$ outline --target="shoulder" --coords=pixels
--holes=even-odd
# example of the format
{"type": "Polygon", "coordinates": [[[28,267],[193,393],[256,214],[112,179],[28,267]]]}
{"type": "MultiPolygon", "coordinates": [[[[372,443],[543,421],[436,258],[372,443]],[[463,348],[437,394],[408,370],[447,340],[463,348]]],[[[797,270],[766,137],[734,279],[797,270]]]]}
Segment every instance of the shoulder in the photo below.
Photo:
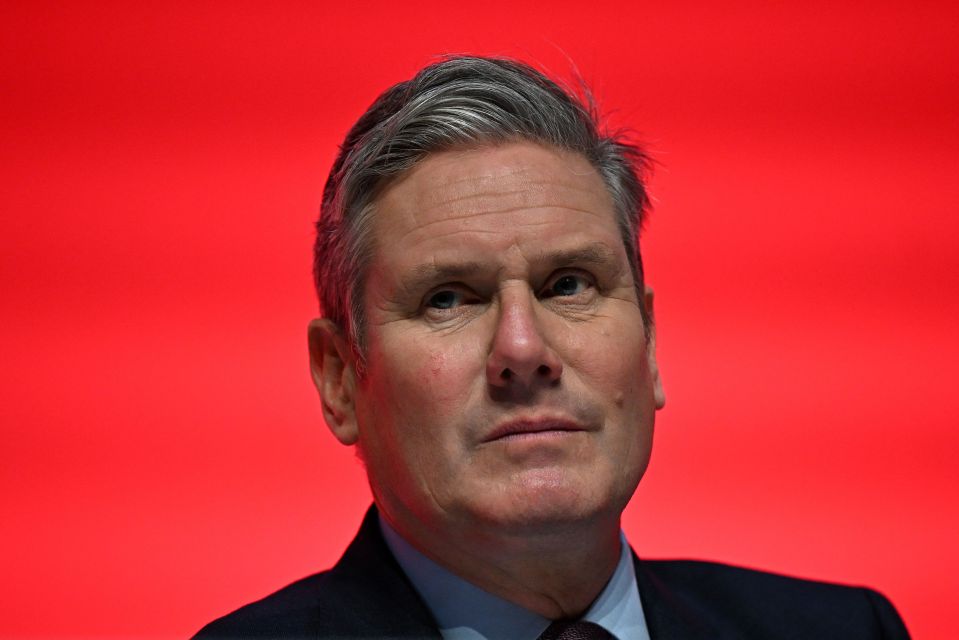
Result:
{"type": "Polygon", "coordinates": [[[439,638],[435,624],[415,593],[393,578],[389,571],[363,576],[346,575],[337,568],[309,576],[209,623],[196,634],[196,640],[255,638],[266,638],[290,640],[302,638],[439,638]]]}
{"type": "Polygon", "coordinates": [[[906,629],[891,603],[883,595],[871,589],[803,579],[719,563],[685,560],[637,561],[640,594],[644,595],[643,582],[654,599],[666,599],[652,606],[671,606],[700,621],[709,628],[738,630],[743,637],[776,638],[780,637],[855,638],[909,638],[906,629]]]}
{"type": "Polygon", "coordinates": [[[194,637],[204,640],[216,638],[280,638],[289,639],[310,637],[365,638],[412,638],[439,637],[435,622],[388,549],[380,533],[375,509],[370,508],[358,533],[340,560],[332,569],[303,578],[264,598],[251,603],[206,625],[194,637]]]}
{"type": "Polygon", "coordinates": [[[248,637],[292,638],[316,636],[324,626],[335,625],[338,611],[342,611],[338,590],[329,588],[329,572],[322,572],[299,580],[261,599],[246,605],[205,625],[194,638],[233,638],[248,637]]]}

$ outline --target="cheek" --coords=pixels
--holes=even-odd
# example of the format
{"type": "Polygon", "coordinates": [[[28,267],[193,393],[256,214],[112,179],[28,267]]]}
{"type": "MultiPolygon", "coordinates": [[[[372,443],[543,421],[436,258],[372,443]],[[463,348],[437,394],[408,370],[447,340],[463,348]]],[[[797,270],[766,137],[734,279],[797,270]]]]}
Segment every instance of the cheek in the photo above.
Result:
{"type": "Polygon", "coordinates": [[[447,350],[433,349],[424,354],[419,363],[416,376],[420,389],[410,391],[425,394],[435,404],[445,404],[462,396],[464,384],[468,381],[469,369],[463,361],[447,350]]]}
{"type": "Polygon", "coordinates": [[[477,382],[477,372],[483,372],[482,361],[477,366],[477,355],[451,340],[448,344],[430,345],[423,341],[411,344],[402,352],[394,351],[394,360],[390,362],[384,377],[390,387],[388,403],[404,415],[419,417],[421,422],[430,423],[443,417],[460,415],[464,404],[472,396],[471,391],[477,382]]]}
{"type": "Polygon", "coordinates": [[[449,354],[442,350],[430,350],[420,354],[415,360],[416,369],[413,374],[417,388],[412,391],[426,392],[431,396],[445,399],[452,391],[451,387],[456,378],[455,373],[456,366],[449,354]]]}
{"type": "Polygon", "coordinates": [[[641,327],[637,330],[627,325],[609,324],[589,332],[575,331],[568,341],[569,351],[568,359],[573,368],[587,384],[603,394],[616,405],[620,406],[636,396],[636,390],[644,387],[648,380],[646,346],[641,327]]]}

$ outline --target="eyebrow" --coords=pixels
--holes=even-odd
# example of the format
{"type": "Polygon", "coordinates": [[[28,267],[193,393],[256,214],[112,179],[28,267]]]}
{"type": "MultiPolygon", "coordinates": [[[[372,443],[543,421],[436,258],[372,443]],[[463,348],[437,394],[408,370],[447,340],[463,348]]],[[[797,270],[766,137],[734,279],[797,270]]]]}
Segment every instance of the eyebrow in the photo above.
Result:
{"type": "Polygon", "coordinates": [[[587,245],[567,250],[546,251],[532,256],[531,261],[544,263],[556,266],[578,264],[598,266],[604,266],[618,262],[617,253],[604,243],[597,242],[587,245]]]}
{"type": "MultiPolygon", "coordinates": [[[[460,280],[489,268],[491,264],[474,261],[462,261],[464,262],[423,263],[412,268],[410,273],[401,278],[401,286],[408,291],[417,291],[430,286],[456,280],[460,280]]],[[[564,266],[579,265],[601,267],[607,267],[618,264],[617,253],[605,244],[597,242],[584,246],[565,250],[545,251],[530,256],[531,263],[548,265],[552,270],[564,266]]]]}
{"type": "Polygon", "coordinates": [[[401,285],[404,290],[411,291],[418,291],[434,284],[463,279],[468,276],[476,273],[484,268],[481,263],[473,261],[446,263],[439,264],[433,263],[426,263],[417,265],[406,275],[401,278],[401,285]]]}

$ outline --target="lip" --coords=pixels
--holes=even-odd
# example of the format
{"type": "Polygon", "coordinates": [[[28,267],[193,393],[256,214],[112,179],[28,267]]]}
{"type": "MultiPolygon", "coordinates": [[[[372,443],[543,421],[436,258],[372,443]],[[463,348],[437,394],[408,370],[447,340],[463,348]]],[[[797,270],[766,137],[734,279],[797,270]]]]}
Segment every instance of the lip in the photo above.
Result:
{"type": "Polygon", "coordinates": [[[518,436],[564,432],[569,433],[587,431],[584,426],[573,420],[563,417],[542,417],[538,418],[528,418],[512,419],[498,424],[483,440],[483,444],[518,436]]]}

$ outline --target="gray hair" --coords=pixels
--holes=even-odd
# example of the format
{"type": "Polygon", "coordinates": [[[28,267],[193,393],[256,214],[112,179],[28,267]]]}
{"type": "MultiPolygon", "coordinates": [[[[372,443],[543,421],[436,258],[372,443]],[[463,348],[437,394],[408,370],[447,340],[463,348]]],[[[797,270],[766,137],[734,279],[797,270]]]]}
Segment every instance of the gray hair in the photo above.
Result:
{"type": "Polygon", "coordinates": [[[314,279],[323,314],[345,331],[361,366],[364,361],[364,330],[363,289],[373,248],[374,202],[386,185],[432,152],[491,143],[525,140],[581,154],[592,164],[602,178],[614,204],[616,219],[632,270],[648,338],[651,320],[643,303],[643,272],[638,236],[650,205],[644,182],[651,161],[641,148],[626,141],[621,133],[601,132],[597,110],[587,89],[582,100],[527,64],[507,59],[459,56],[446,58],[419,71],[411,80],[396,84],[379,96],[348,132],[325,185],[314,250],[314,279]]]}

